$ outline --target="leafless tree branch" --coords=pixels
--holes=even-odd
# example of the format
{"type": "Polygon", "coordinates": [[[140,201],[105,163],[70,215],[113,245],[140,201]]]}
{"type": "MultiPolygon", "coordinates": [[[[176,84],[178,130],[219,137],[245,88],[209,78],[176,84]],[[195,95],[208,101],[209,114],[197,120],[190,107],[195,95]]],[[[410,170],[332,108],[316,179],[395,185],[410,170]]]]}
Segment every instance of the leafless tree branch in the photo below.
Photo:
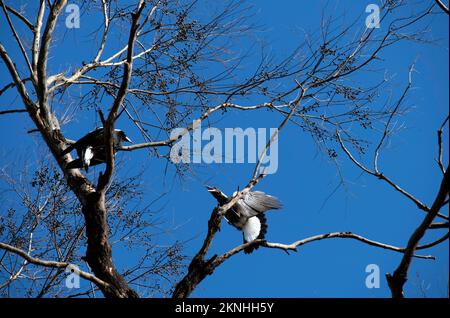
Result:
{"type": "Polygon", "coordinates": [[[105,190],[111,179],[114,169],[114,154],[113,137],[114,126],[118,111],[124,100],[131,78],[133,61],[133,50],[137,32],[139,26],[138,22],[145,5],[145,0],[140,0],[137,6],[136,12],[132,14],[132,20],[128,42],[128,50],[126,62],[124,65],[124,71],[121,85],[105,123],[104,131],[106,150],[106,170],[99,179],[97,187],[97,191],[103,195],[105,190]]]}
{"type": "Polygon", "coordinates": [[[9,26],[18,45],[26,62],[26,63],[31,74],[33,73],[33,71],[27,54],[20,38],[15,29],[8,13],[8,11],[3,1],[0,1],[1,5],[9,26]]]}
{"type": "Polygon", "coordinates": [[[449,8],[440,0],[435,0],[436,2],[439,6],[445,13],[449,14],[449,8]]]}
{"type": "Polygon", "coordinates": [[[434,222],[436,223],[432,223],[429,228],[432,229],[436,229],[449,228],[449,222],[434,222]]]}
{"type": "Polygon", "coordinates": [[[438,140],[438,163],[439,167],[443,174],[445,174],[445,170],[443,162],[443,144],[442,146],[443,141],[442,139],[443,129],[446,124],[449,120],[449,116],[447,116],[447,117],[439,128],[437,132],[438,140]]]}
{"type": "Polygon", "coordinates": [[[37,92],[39,99],[39,106],[44,122],[53,123],[47,101],[48,99],[47,72],[47,66],[49,51],[53,33],[56,25],[57,20],[63,9],[67,3],[67,0],[57,0],[51,7],[42,36],[37,63],[37,92]]]}
{"type": "MultiPolygon", "coordinates": [[[[40,4],[38,13],[36,19],[36,23],[34,27],[33,41],[31,50],[32,58],[32,65],[33,73],[37,76],[37,66],[39,58],[39,51],[41,35],[41,31],[43,23],[43,19],[45,11],[45,0],[40,0],[40,4]]],[[[37,82],[37,77],[36,77],[34,81],[36,84],[37,82]]]]}
{"type": "Polygon", "coordinates": [[[0,111],[0,115],[15,113],[25,113],[28,111],[25,109],[12,109],[8,110],[2,110],[0,111]]]}
{"type": "MultiPolygon", "coordinates": [[[[194,280],[193,277],[185,281],[182,280],[177,286],[173,295],[174,298],[183,298],[188,297],[193,288],[209,275],[213,273],[215,269],[232,256],[242,251],[249,246],[257,245],[262,246],[267,248],[278,249],[297,252],[298,247],[315,241],[334,238],[353,239],[369,245],[384,249],[390,250],[401,253],[406,253],[407,249],[386,244],[371,240],[359,235],[349,232],[332,232],[334,233],[329,233],[312,236],[304,239],[299,240],[290,244],[286,244],[270,242],[263,240],[255,240],[238,246],[219,256],[215,255],[206,261],[202,260],[195,263],[191,263],[189,270],[190,273],[194,271],[194,267],[197,277],[198,275],[198,281],[194,280]]],[[[424,259],[435,259],[435,257],[430,255],[413,255],[413,257],[424,259]]]]}
{"type": "MultiPolygon", "coordinates": [[[[416,250],[426,249],[437,245],[443,242],[448,239],[450,234],[447,231],[447,233],[437,240],[434,241],[426,244],[416,246],[416,250]]],[[[447,227],[448,229],[448,225],[447,223],[447,227]]]]}
{"type": "MultiPolygon", "coordinates": [[[[428,213],[430,212],[430,208],[418,199],[408,192],[399,186],[393,181],[382,173],[370,170],[359,162],[351,153],[347,148],[344,143],[341,137],[339,132],[337,130],[337,136],[341,147],[350,160],[357,166],[361,169],[368,174],[376,177],[386,182],[391,186],[397,191],[415,203],[419,209],[424,211],[428,213]]],[[[442,218],[448,220],[448,216],[443,214],[439,213],[437,215],[442,218]]]]}
{"type": "MultiPolygon", "coordinates": [[[[9,6],[5,5],[5,8],[10,12],[16,16],[18,18],[32,31],[34,30],[34,25],[21,13],[13,8],[9,6]]],[[[2,2],[3,4],[3,1],[2,2]]]]}
{"type": "Polygon", "coordinates": [[[393,275],[389,274],[386,275],[389,287],[394,298],[404,298],[403,287],[407,280],[407,273],[412,260],[412,256],[417,248],[418,244],[423,237],[446,200],[449,194],[450,182],[450,174],[447,166],[447,170],[444,175],[437,195],[429,212],[425,217],[421,224],[417,228],[409,239],[404,255],[400,264],[395,271],[393,275]]]}
{"type": "MultiPolygon", "coordinates": [[[[61,268],[65,268],[71,265],[70,263],[53,261],[44,260],[30,256],[27,252],[5,243],[0,242],[0,248],[20,256],[28,262],[32,264],[39,265],[47,267],[61,268]]],[[[90,281],[94,283],[99,286],[101,286],[104,288],[108,288],[109,284],[101,280],[95,276],[89,273],[82,271],[77,272],[81,277],[90,281]]]]}
{"type": "Polygon", "coordinates": [[[28,111],[32,113],[36,111],[36,106],[32,100],[31,100],[27,91],[24,84],[24,80],[21,79],[16,67],[7,52],[3,45],[0,42],[0,56],[6,65],[11,76],[23,102],[26,107],[28,111]]]}
{"type": "MultiPolygon", "coordinates": [[[[390,250],[401,253],[405,253],[406,249],[382,243],[376,241],[370,240],[362,236],[349,232],[332,232],[334,233],[329,233],[317,235],[294,242],[290,244],[286,244],[269,242],[262,240],[257,240],[247,243],[241,245],[236,247],[225,253],[221,256],[216,258],[213,263],[217,266],[228,258],[238,253],[243,250],[247,247],[254,245],[259,245],[267,248],[280,249],[286,251],[291,251],[298,252],[298,247],[309,243],[315,241],[332,238],[347,238],[356,240],[372,246],[378,247],[384,249],[390,250]]],[[[436,259],[430,255],[413,255],[417,258],[428,259],[436,259]]]]}

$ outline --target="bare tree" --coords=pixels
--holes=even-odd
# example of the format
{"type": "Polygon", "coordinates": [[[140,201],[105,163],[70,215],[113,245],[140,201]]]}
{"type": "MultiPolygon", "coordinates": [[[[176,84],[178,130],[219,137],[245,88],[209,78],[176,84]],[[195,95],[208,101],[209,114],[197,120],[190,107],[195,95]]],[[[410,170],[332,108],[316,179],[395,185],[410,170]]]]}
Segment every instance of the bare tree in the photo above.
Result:
{"type": "MultiPolygon", "coordinates": [[[[9,293],[7,287],[18,280],[30,265],[47,268],[43,275],[30,277],[33,282],[29,295],[44,296],[61,279],[61,275],[74,259],[80,257],[87,262],[88,270],[80,272],[81,277],[88,280],[107,297],[139,297],[131,284],[137,280],[163,273],[173,278],[180,274],[183,258],[179,245],[175,244],[163,253],[151,254],[151,245],[136,266],[124,273],[119,272],[112,257],[112,241],[115,233],[121,236],[119,209],[126,218],[131,216],[126,199],[115,203],[118,191],[129,198],[134,196],[131,186],[121,187],[128,180],[114,181],[117,167],[113,142],[113,134],[118,118],[122,116],[138,129],[143,139],[138,144],[121,147],[122,152],[149,149],[149,156],[168,161],[171,147],[178,139],[169,135],[173,128],[184,127],[187,134],[212,117],[228,111],[233,112],[268,110],[279,123],[277,132],[272,135],[249,178],[248,184],[225,205],[214,208],[209,219],[207,233],[202,246],[192,259],[183,278],[174,287],[172,297],[188,297],[203,279],[229,258],[251,245],[294,251],[300,246],[314,241],[331,238],[355,239],[365,244],[405,254],[404,260],[392,280],[404,279],[412,256],[431,259],[431,255],[416,255],[415,251],[429,246],[418,246],[419,241],[436,216],[446,219],[439,211],[448,195],[448,178],[446,174],[436,202],[430,209],[378,171],[377,157],[392,118],[400,112],[399,108],[378,106],[378,93],[390,83],[383,75],[378,73],[365,82],[356,79],[371,74],[384,50],[400,42],[411,41],[426,41],[426,29],[422,23],[435,13],[438,4],[432,2],[409,14],[404,9],[406,1],[387,1],[383,4],[381,21],[389,25],[382,33],[361,25],[361,17],[343,25],[340,20],[324,17],[318,31],[305,38],[296,51],[281,61],[264,53],[253,72],[243,75],[241,65],[255,57],[237,54],[234,45],[253,28],[245,22],[252,10],[236,0],[211,6],[213,11],[202,17],[199,1],[138,0],[132,7],[116,1],[81,2],[83,10],[103,19],[102,27],[94,33],[100,41],[92,58],[57,74],[50,66],[51,46],[55,41],[62,14],[67,4],[67,0],[40,1],[38,6],[26,11],[0,0],[1,7],[11,35],[7,42],[0,42],[0,56],[11,80],[0,92],[14,89],[24,105],[15,109],[0,110],[0,115],[27,113],[45,143],[47,151],[57,163],[58,171],[49,161],[38,170],[37,193],[51,189],[47,197],[51,202],[42,205],[41,198],[22,204],[29,210],[23,214],[24,225],[18,229],[16,212],[11,210],[4,222],[7,229],[0,246],[4,253],[0,262],[6,268],[0,290],[9,293]],[[319,148],[335,160],[337,147],[341,146],[350,159],[366,172],[384,180],[427,212],[426,219],[405,248],[379,242],[348,232],[325,233],[286,244],[258,240],[235,247],[221,255],[207,255],[226,211],[266,176],[260,165],[274,141],[287,125],[295,125],[315,139],[319,148]],[[95,181],[80,170],[66,168],[72,157],[61,153],[74,141],[67,139],[61,127],[69,120],[63,111],[70,103],[78,105],[74,116],[95,112],[108,114],[104,120],[104,139],[106,151],[106,166],[95,181]],[[363,153],[367,145],[358,130],[370,131],[374,124],[387,121],[386,132],[376,150],[374,171],[356,161],[344,143],[349,144],[359,153],[363,153]],[[53,236],[64,232],[65,239],[55,239],[38,254],[34,253],[34,227],[43,224],[42,215],[48,215],[48,222],[56,222],[48,233],[53,236]],[[9,46],[15,45],[21,56],[13,58],[9,46]],[[82,238],[86,239],[86,252],[80,251],[82,238]],[[114,50],[107,45],[114,41],[120,48],[114,50]],[[264,102],[247,105],[254,97],[264,102]],[[74,93],[82,87],[83,95],[74,93]],[[151,261],[159,268],[152,270],[151,261]]],[[[186,173],[190,168],[180,164],[175,166],[180,175],[186,173]]],[[[147,227],[140,224],[130,226],[130,233],[147,227]]],[[[11,186],[15,186],[15,177],[5,174],[11,186]]],[[[129,243],[144,242],[148,236],[142,236],[129,243]]],[[[155,288],[155,281],[150,281],[145,288],[155,288]]],[[[92,293],[88,291],[73,296],[92,293]]]]}
{"type": "MultiPolygon", "coordinates": [[[[65,270],[70,264],[75,264],[84,258],[86,237],[80,202],[72,195],[63,177],[55,166],[47,166],[44,159],[32,174],[23,169],[29,165],[21,163],[2,169],[0,179],[5,185],[2,190],[15,194],[1,201],[9,213],[1,217],[0,234],[1,248],[5,250],[0,257],[0,263],[2,267],[0,289],[4,296],[10,297],[24,295],[32,297],[42,297],[49,295],[56,297],[71,297],[75,295],[95,296],[98,289],[95,285],[84,291],[77,290],[76,295],[70,289],[62,288],[66,277],[65,270]],[[6,251],[17,254],[19,258],[12,257],[6,251]]],[[[167,295],[180,273],[184,259],[181,253],[181,242],[176,242],[170,246],[163,247],[154,242],[155,230],[163,226],[156,210],[150,205],[141,207],[139,201],[143,194],[139,184],[141,176],[137,175],[118,181],[113,181],[106,196],[111,245],[118,249],[132,250],[141,249],[141,257],[122,274],[131,286],[139,286],[141,290],[145,287],[145,295],[167,295]]],[[[91,274],[88,265],[85,271],[80,271],[80,276],[95,284],[105,285],[104,281],[91,274]]]]}

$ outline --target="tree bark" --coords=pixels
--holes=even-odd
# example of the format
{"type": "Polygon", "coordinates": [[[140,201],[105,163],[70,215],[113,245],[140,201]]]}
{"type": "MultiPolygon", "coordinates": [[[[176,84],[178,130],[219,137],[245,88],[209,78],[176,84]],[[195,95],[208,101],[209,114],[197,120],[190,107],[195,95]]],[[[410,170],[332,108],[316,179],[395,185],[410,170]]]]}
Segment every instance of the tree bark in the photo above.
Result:
{"type": "Polygon", "coordinates": [[[105,207],[105,195],[97,192],[93,192],[88,195],[82,210],[85,218],[86,225],[87,245],[86,260],[94,273],[98,278],[109,283],[111,286],[99,286],[105,297],[130,298],[137,298],[138,294],[132,289],[128,285],[122,276],[117,272],[112,259],[112,249],[109,240],[109,227],[107,221],[107,211],[105,207]]]}

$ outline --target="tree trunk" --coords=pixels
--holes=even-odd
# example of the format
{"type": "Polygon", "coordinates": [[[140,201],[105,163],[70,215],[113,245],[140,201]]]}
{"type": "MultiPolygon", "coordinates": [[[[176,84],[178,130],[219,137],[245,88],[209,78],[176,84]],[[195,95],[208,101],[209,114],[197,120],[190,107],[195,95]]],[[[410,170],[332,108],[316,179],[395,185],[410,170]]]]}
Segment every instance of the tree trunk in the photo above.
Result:
{"type": "Polygon", "coordinates": [[[91,192],[88,196],[85,204],[82,209],[85,219],[86,224],[87,244],[86,260],[94,273],[98,278],[110,284],[110,287],[100,287],[105,297],[132,298],[137,298],[138,294],[132,289],[128,285],[122,276],[116,271],[112,258],[112,249],[109,240],[109,229],[107,221],[107,212],[105,206],[105,199],[104,195],[97,192],[91,192]]]}

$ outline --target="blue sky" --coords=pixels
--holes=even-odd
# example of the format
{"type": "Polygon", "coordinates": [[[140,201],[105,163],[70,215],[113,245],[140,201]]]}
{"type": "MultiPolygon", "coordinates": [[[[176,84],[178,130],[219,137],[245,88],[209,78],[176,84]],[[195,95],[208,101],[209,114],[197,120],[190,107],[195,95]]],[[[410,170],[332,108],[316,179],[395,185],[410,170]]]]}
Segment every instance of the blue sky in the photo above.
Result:
{"type": "MultiPolygon", "coordinates": [[[[341,187],[330,197],[340,180],[335,166],[317,147],[311,137],[288,125],[282,132],[279,139],[279,168],[276,174],[268,176],[256,188],[276,196],[284,203],[284,209],[267,213],[269,225],[267,240],[276,242],[288,243],[317,234],[339,231],[350,231],[377,241],[398,246],[405,246],[409,236],[425,215],[414,205],[387,185],[370,176],[364,175],[340,153],[338,157],[347,187],[341,187]]],[[[261,248],[251,255],[238,254],[227,261],[201,283],[193,293],[192,297],[389,297],[390,293],[383,274],[393,271],[400,262],[401,254],[365,245],[354,240],[330,239],[305,245],[289,255],[282,251],[261,248]],[[365,285],[365,269],[368,264],[378,264],[381,272],[381,289],[368,289],[365,285]]],[[[395,74],[393,86],[403,88],[410,63],[415,62],[414,87],[408,101],[412,109],[402,120],[404,128],[393,137],[383,151],[380,163],[381,170],[424,202],[430,205],[436,194],[442,176],[435,162],[437,151],[436,131],[448,113],[448,16],[438,15],[433,18],[430,28],[433,38],[440,40],[437,44],[429,45],[410,43],[389,48],[383,55],[383,65],[390,74],[395,74]]],[[[185,254],[192,255],[200,248],[207,226],[207,221],[216,202],[204,188],[205,184],[217,186],[229,193],[245,186],[253,171],[253,164],[227,164],[197,167],[181,181],[173,176],[173,168],[164,176],[165,161],[146,156],[145,150],[119,155],[130,167],[120,173],[131,174],[145,166],[144,188],[146,192],[144,200],[150,202],[162,192],[168,191],[162,202],[167,228],[177,227],[168,236],[160,238],[162,245],[178,240],[186,242],[185,254]]],[[[264,42],[274,56],[283,57],[298,46],[303,30],[315,30],[319,27],[321,15],[326,3],[333,8],[335,16],[344,13],[355,16],[363,13],[369,1],[306,1],[284,0],[281,4],[266,0],[261,1],[251,0],[253,17],[264,28],[254,34],[255,41],[264,42]]],[[[437,261],[413,259],[404,293],[410,297],[422,297],[424,289],[426,297],[448,297],[448,241],[425,252],[437,257],[437,261]]],[[[26,131],[32,127],[30,121],[20,114],[0,117],[0,132],[2,136],[0,164],[15,157],[11,153],[23,154],[30,149],[36,154],[43,145],[39,138],[30,138],[26,131]]],[[[61,53],[50,60],[51,70],[57,71],[91,54],[90,42],[81,36],[82,30],[70,30],[64,36],[64,44],[53,49],[61,53]]],[[[243,113],[229,112],[216,126],[223,127],[274,127],[278,124],[266,113],[243,113]]],[[[223,253],[241,243],[241,234],[224,223],[213,244],[211,253],[223,253]]],[[[70,137],[75,138],[95,126],[94,115],[88,114],[62,130],[70,137]]],[[[122,250],[116,250],[113,257],[118,262],[131,256],[122,250]]],[[[423,244],[443,235],[441,229],[427,235],[423,244]]],[[[9,82],[6,72],[1,71],[0,86],[9,82]]],[[[130,130],[132,140],[139,140],[138,132],[130,130]]],[[[3,26],[0,32],[2,43],[7,36],[3,26]]],[[[444,149],[448,150],[448,143],[446,139],[444,149]]],[[[15,103],[11,94],[9,103],[15,103]]]]}

